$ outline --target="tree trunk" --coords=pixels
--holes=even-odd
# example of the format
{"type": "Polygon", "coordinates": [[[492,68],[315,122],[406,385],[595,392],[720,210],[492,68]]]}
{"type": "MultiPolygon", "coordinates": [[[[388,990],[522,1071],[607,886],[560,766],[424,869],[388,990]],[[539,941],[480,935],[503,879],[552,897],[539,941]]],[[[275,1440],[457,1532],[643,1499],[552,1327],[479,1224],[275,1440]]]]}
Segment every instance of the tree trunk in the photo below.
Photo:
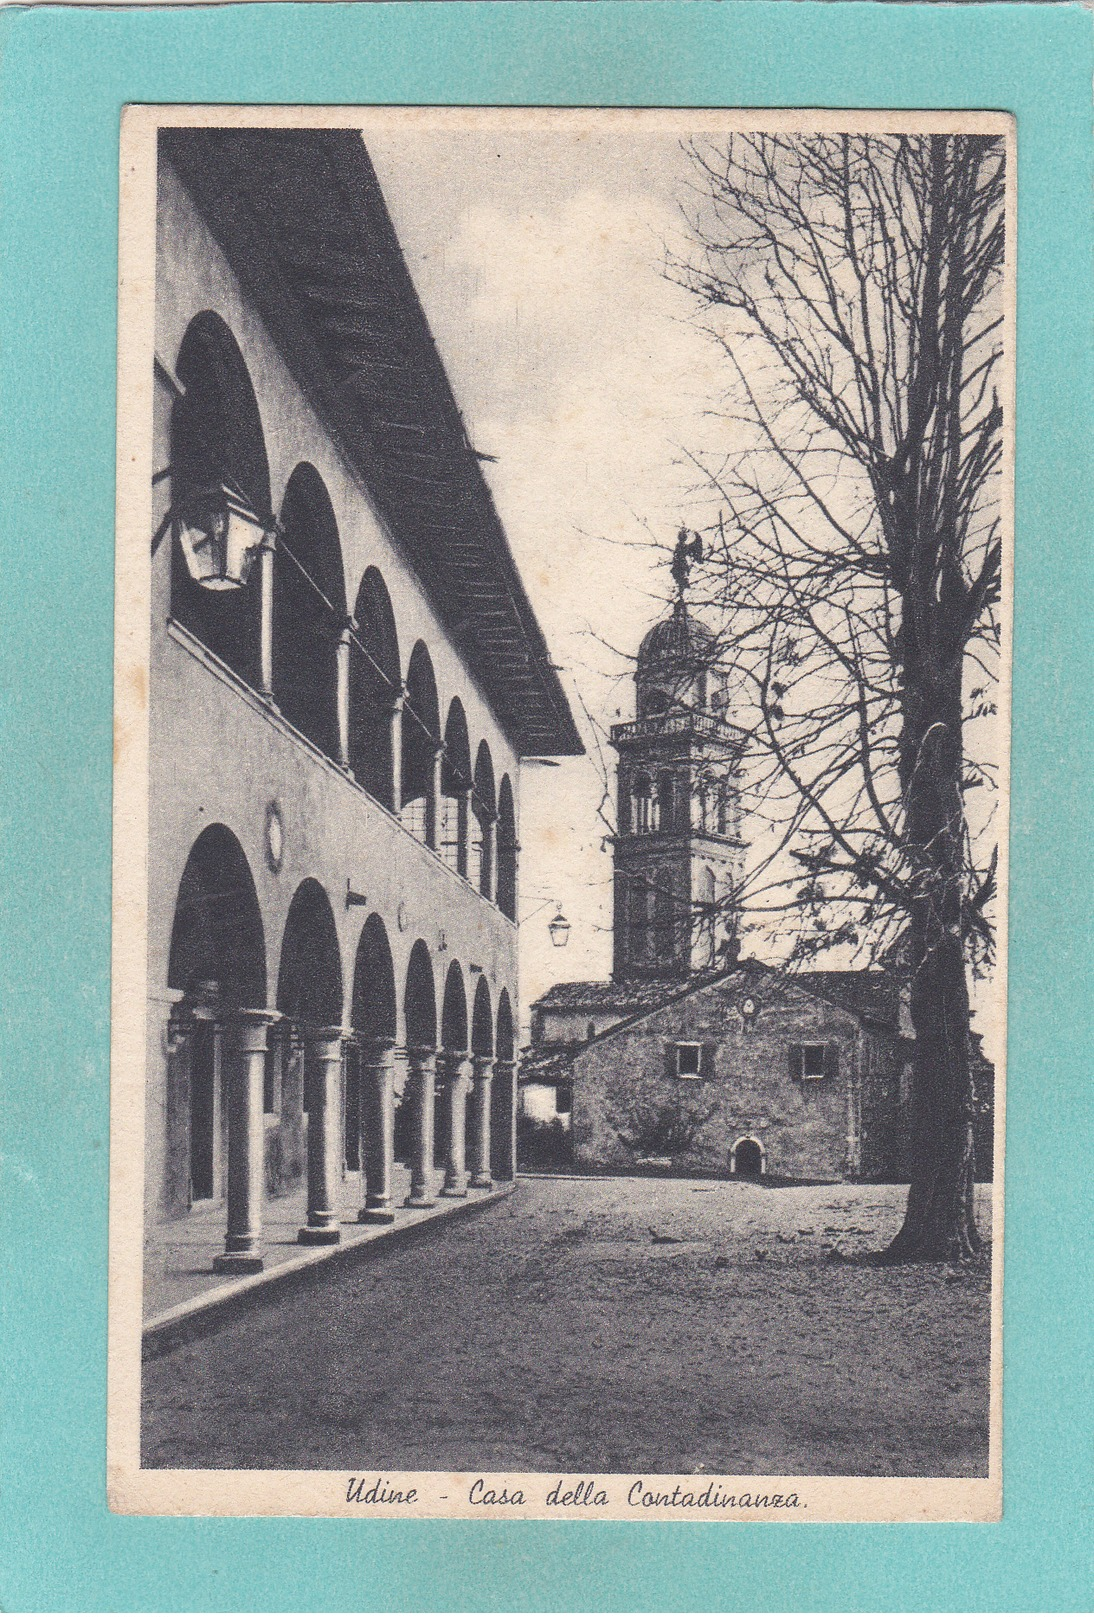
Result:
{"type": "Polygon", "coordinates": [[[982,1247],[975,1225],[973,1146],[974,1103],[970,1059],[970,1010],[964,953],[962,865],[964,822],[961,782],[962,755],[960,675],[916,679],[913,671],[905,683],[905,726],[901,744],[901,768],[906,802],[909,851],[917,867],[917,891],[910,917],[911,1015],[915,1041],[912,1069],[911,1184],[903,1226],[885,1254],[889,1261],[951,1261],[973,1257],[982,1247]]]}

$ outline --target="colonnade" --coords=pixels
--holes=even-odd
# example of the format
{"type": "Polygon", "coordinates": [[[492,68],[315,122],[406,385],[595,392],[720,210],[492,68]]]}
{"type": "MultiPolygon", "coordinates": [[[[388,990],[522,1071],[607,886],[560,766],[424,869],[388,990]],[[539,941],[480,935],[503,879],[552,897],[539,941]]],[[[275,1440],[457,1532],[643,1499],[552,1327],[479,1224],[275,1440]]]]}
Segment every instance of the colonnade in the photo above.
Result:
{"type": "MultiPolygon", "coordinates": [[[[434,1206],[438,1198],[465,1198],[469,1189],[492,1188],[492,1090],[498,1081],[511,1096],[516,1086],[516,1061],[461,1051],[414,1045],[406,1050],[406,1097],[411,1109],[410,1188],[403,1205],[414,1210],[434,1206]],[[439,1079],[445,1158],[440,1172],[435,1166],[435,1103],[439,1079]]],[[[224,1251],[214,1259],[214,1269],[226,1273],[255,1273],[263,1268],[262,1233],[264,1206],[264,1074],[269,1030],[280,1014],[270,1009],[246,1009],[235,1012],[225,1023],[227,1138],[227,1227],[224,1251]]],[[[307,1216],[297,1238],[302,1245],[335,1245],[341,1240],[343,1148],[342,1097],[343,1050],[348,1034],[339,1026],[302,1029],[308,1102],[307,1133],[307,1216]]],[[[394,1190],[395,1042],[387,1039],[360,1039],[360,1156],[363,1193],[356,1221],[365,1224],[391,1224],[396,1218],[394,1190]]],[[[516,1169],[507,1161],[506,1178],[516,1169]]]]}

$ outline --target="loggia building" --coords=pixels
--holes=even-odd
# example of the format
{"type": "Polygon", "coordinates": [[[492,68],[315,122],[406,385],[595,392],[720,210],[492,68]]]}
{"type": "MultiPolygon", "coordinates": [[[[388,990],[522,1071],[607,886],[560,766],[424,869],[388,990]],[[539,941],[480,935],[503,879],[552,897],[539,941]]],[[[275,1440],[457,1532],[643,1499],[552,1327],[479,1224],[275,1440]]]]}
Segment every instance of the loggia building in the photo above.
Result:
{"type": "Polygon", "coordinates": [[[351,1182],[363,1221],[391,1222],[404,1199],[414,1207],[513,1175],[520,757],[579,753],[581,744],[409,275],[362,138],[353,130],[167,130],[160,134],[154,400],[146,1218],[156,1224],[220,1209],[224,1233],[209,1261],[227,1272],[261,1268],[263,1212],[273,1198],[301,1192],[300,1242],[337,1242],[351,1182]],[[396,1161],[410,1168],[409,1184],[396,1196],[396,1161]]]}

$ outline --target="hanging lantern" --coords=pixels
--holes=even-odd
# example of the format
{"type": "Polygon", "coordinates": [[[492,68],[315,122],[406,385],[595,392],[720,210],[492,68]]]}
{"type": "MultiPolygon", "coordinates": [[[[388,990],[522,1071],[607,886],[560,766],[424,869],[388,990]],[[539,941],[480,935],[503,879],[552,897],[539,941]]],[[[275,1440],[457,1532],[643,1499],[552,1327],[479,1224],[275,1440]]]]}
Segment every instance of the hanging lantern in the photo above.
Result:
{"type": "Polygon", "coordinates": [[[564,916],[560,906],[557,913],[549,924],[548,929],[553,946],[561,948],[566,946],[571,928],[569,923],[564,916]]]}
{"type": "Polygon", "coordinates": [[[266,537],[267,527],[247,507],[236,493],[223,483],[193,493],[174,517],[175,531],[191,578],[205,588],[224,591],[241,588],[246,584],[255,558],[266,537]]]}

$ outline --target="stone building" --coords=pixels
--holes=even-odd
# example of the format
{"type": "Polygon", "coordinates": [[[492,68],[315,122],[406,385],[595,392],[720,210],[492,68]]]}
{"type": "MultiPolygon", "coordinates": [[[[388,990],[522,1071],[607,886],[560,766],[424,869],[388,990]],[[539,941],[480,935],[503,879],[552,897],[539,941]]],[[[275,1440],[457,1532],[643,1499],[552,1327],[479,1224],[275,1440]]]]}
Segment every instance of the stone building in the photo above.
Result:
{"type": "Polygon", "coordinates": [[[337,1242],[341,1176],[362,1170],[361,1219],[391,1221],[396,1151],[412,1166],[411,1205],[442,1196],[514,1174],[518,770],[522,755],[576,754],[582,747],[416,295],[364,144],[354,131],[172,129],[160,134],[153,435],[146,1219],[157,1223],[224,1206],[224,1270],[261,1268],[262,1202],[307,1182],[303,1243],[337,1242]]]}
{"type": "Polygon", "coordinates": [[[636,665],[636,718],[611,730],[617,753],[618,833],[614,842],[614,967],[611,981],[556,983],[532,1008],[531,1043],[522,1062],[521,1110],[531,1124],[563,1124],[577,1163],[611,1166],[650,1161],[693,1170],[803,1179],[906,1177],[911,1036],[906,987],[890,971],[786,972],[740,957],[738,889],[744,860],[739,780],[747,736],[731,719],[732,697],[713,634],[686,608],[682,534],[673,571],[680,589],[670,614],[643,639],[636,665]]]}

